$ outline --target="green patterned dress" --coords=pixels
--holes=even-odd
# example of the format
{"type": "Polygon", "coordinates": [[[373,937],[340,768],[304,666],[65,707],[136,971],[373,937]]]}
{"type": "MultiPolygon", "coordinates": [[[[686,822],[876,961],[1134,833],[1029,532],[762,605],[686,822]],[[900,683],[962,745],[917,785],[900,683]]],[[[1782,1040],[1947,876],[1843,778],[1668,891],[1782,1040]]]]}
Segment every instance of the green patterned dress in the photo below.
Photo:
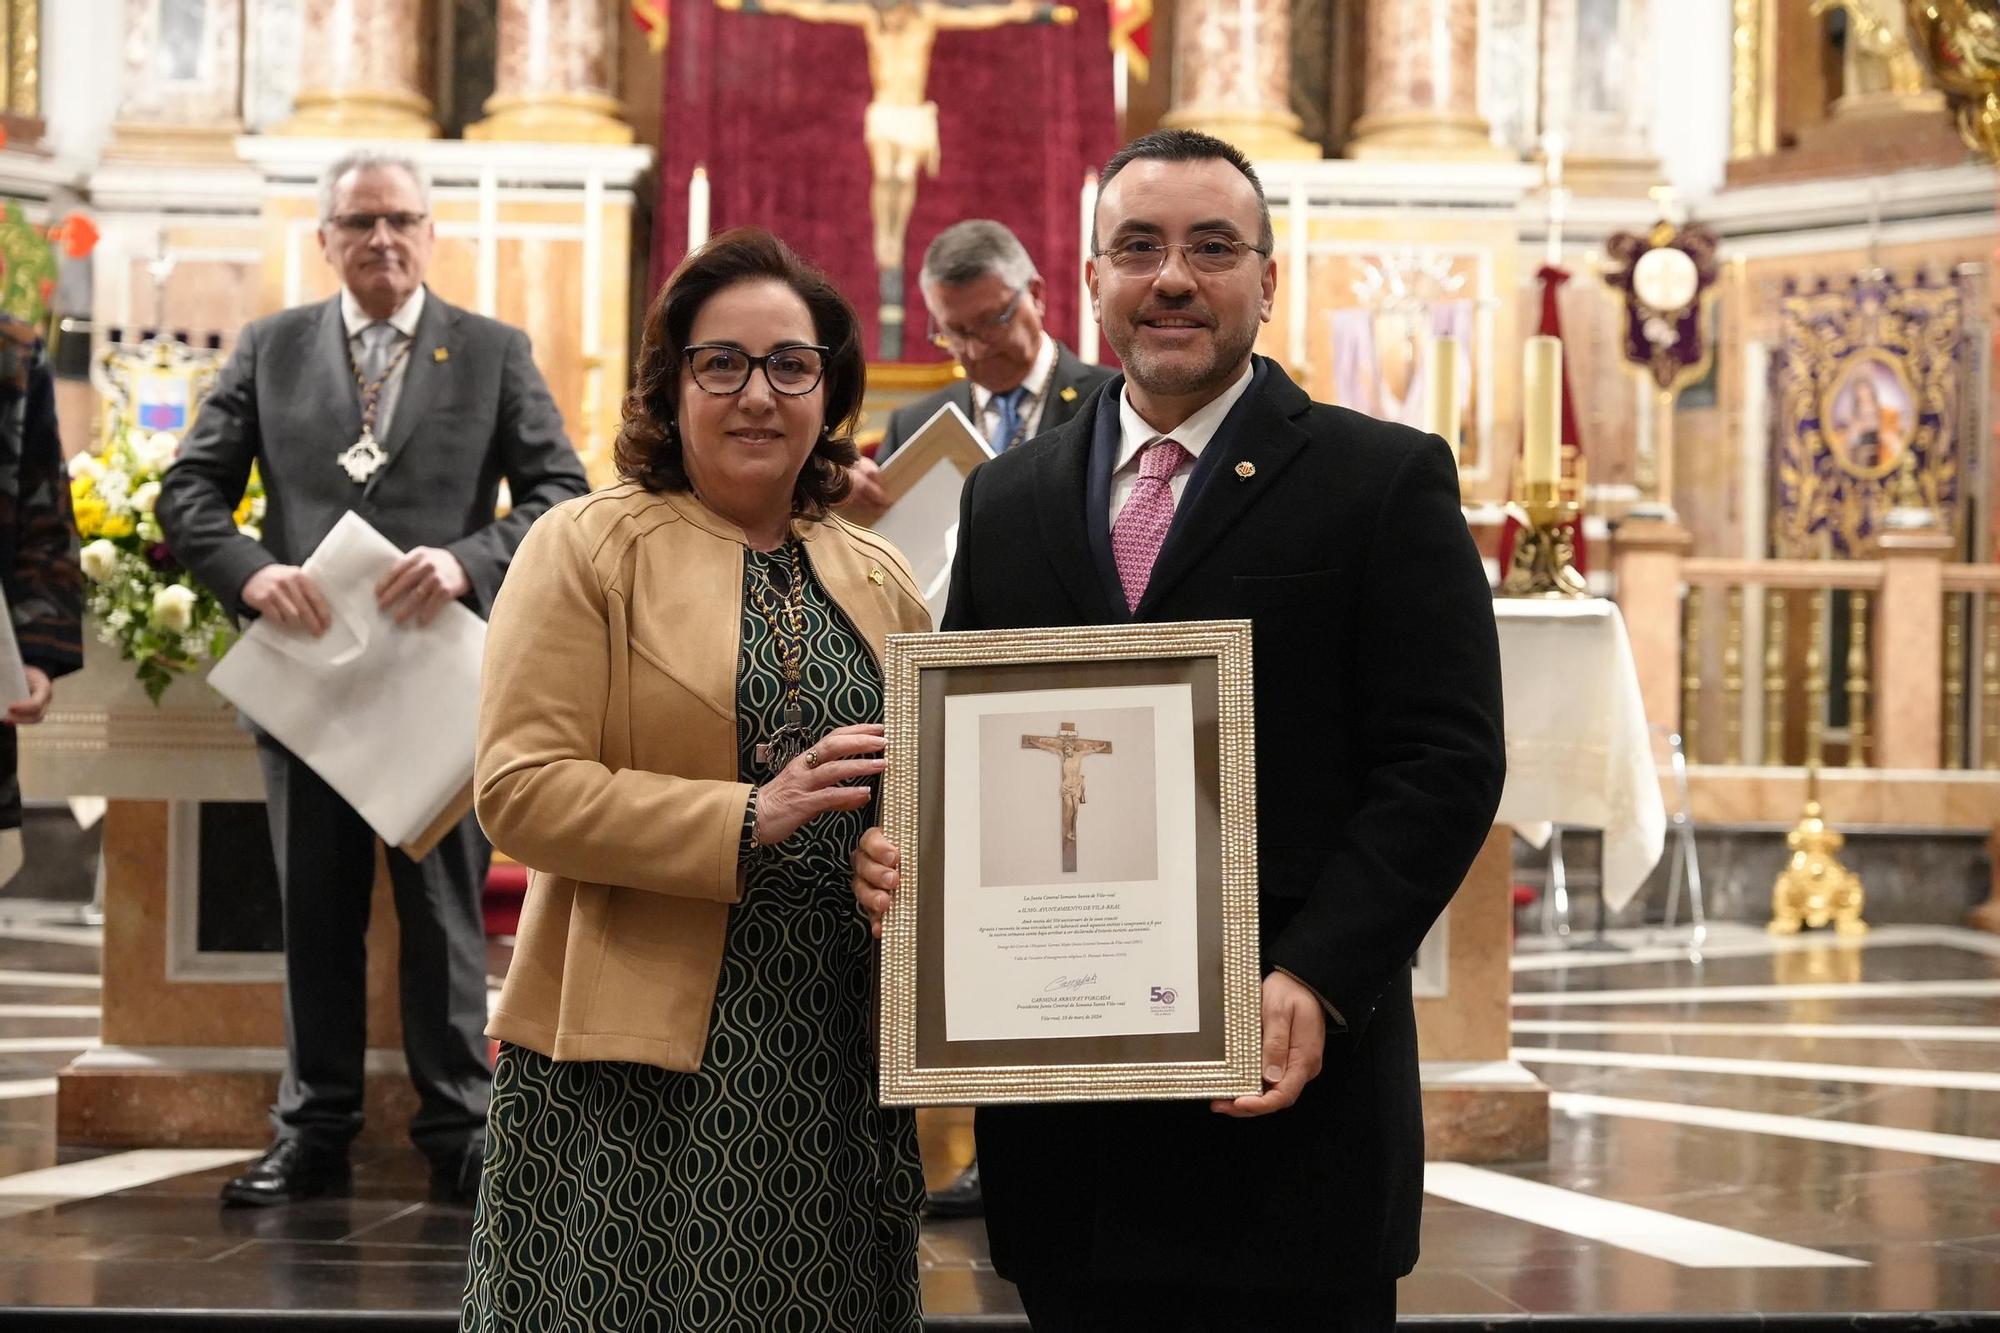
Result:
{"type": "MultiPolygon", "coordinates": [[[[776,851],[751,852],[744,896],[731,910],[714,1013],[699,1072],[681,1073],[629,1062],[557,1062],[525,1048],[505,1045],[496,1064],[485,1171],[474,1226],[461,1330],[679,1333],[919,1333],[917,1237],[923,1186],[912,1112],[879,1108],[871,1032],[871,939],[850,895],[849,853],[874,815],[866,810],[820,814],[776,851]]],[[[880,675],[864,643],[808,574],[801,602],[807,628],[801,695],[807,737],[883,716],[880,675]]],[[[738,699],[739,780],[761,784],[773,774],[752,764],[754,745],[778,729],[783,707],[779,645],[749,593],[787,554],[747,552],[738,699]]]]}

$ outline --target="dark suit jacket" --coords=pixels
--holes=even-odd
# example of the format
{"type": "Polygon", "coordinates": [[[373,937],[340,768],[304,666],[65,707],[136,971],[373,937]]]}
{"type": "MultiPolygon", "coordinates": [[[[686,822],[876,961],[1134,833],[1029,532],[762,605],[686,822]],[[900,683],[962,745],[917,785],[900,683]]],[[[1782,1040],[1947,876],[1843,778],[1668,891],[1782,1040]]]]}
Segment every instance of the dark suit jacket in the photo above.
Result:
{"type": "Polygon", "coordinates": [[[1320,1286],[1397,1277],[1415,1265],[1420,1211],[1422,1128],[1409,961],[1480,850],[1498,804],[1504,769],[1499,656],[1487,582],[1460,510],[1452,457],[1439,438],[1312,401],[1273,363],[1258,357],[1254,381],[1199,460],[1137,613],[1128,617],[1111,562],[1107,514],[1121,384],[1110,384],[1071,423],[980,466],[966,480],[946,630],[1239,618],[1253,620],[1261,942],[1264,967],[1287,969],[1339,1009],[1348,1027],[1330,1032],[1324,1069],[1291,1109],[1239,1122],[1191,1102],[981,1108],[977,1131],[994,1264],[1008,1278],[1320,1286]]]}
{"type": "Polygon", "coordinates": [[[339,297],[282,312],[248,325],[163,481],[156,512],[174,553],[239,616],[244,582],[264,564],[303,562],[347,510],[353,510],[399,547],[434,546],[451,551],[473,583],[465,604],[484,616],[516,547],[535,518],[552,505],[588,489],[584,474],[521,330],[449,305],[430,291],[416,328],[402,387],[382,443],[388,460],[364,486],[350,481],[335,458],[360,435],[361,407],[349,360],[339,297]],[[255,461],[268,495],[261,543],[238,533],[231,517],[255,461]],[[493,518],[499,480],[508,481],[512,510],[502,521],[493,518]]]}
{"type": "MultiPolygon", "coordinates": [[[[23,665],[43,670],[52,680],[77,670],[82,664],[83,585],[71,499],[58,432],[52,377],[45,363],[39,331],[12,316],[0,315],[0,583],[23,665]]],[[[18,768],[18,727],[0,725],[0,830],[18,829],[22,823],[18,768]]]]}
{"type": "MultiPolygon", "coordinates": [[[[1055,365],[1052,369],[1047,401],[1038,424],[1038,434],[1045,433],[1071,420],[1082,409],[1094,389],[1117,373],[1111,368],[1084,363],[1058,340],[1055,365]],[[1064,389],[1075,389],[1075,394],[1065,400],[1064,389]]],[[[960,379],[944,388],[893,411],[884,436],[874,456],[876,463],[885,463],[900,445],[926,423],[945,403],[955,403],[978,428],[978,421],[973,409],[973,387],[969,379],[960,379]]]]}

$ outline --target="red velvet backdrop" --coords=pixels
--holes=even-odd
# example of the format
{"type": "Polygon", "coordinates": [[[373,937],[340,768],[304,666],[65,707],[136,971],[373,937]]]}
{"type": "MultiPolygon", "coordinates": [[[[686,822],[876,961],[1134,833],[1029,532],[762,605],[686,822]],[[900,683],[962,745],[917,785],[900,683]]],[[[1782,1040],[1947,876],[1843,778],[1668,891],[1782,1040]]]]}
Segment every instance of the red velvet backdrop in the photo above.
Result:
{"type": "MultiPolygon", "coordinates": [[[[877,347],[878,285],[870,248],[869,169],[861,128],[871,90],[864,39],[857,28],[717,10],[710,0],[672,0],[663,120],[661,196],[654,237],[654,290],[686,250],[688,180],[695,164],[706,165],[711,187],[710,233],[743,224],[763,224],[828,271],[861,315],[871,359],[877,347]]],[[[1084,180],[1116,147],[1107,6],[1083,0],[1075,23],[938,34],[927,93],[938,104],[943,163],[939,177],[922,176],[906,242],[906,361],[943,358],[929,343],[916,279],[924,250],[939,230],[965,217],[991,217],[1015,230],[1047,280],[1050,332],[1074,347],[1079,311],[1080,193],[1084,180]]]]}

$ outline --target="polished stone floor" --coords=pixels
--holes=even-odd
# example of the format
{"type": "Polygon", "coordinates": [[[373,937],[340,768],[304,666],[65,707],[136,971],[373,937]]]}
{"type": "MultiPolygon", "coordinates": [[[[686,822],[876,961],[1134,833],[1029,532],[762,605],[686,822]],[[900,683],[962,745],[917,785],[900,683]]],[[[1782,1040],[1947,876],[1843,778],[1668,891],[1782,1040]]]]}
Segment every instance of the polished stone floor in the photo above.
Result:
{"type": "MultiPolygon", "coordinates": [[[[1515,962],[1516,1057],[1554,1090],[1549,1160],[1484,1168],[1435,1163],[1427,1181],[1423,1261],[1399,1292],[1405,1323],[1485,1325],[1557,1318],[1610,1329],[1659,1315],[1746,1328],[1755,1316],[1832,1329],[1850,1312],[1873,1327],[1932,1327],[1939,1312],[1976,1313],[2000,1326],[2000,1141],[2000,938],[1932,926],[1882,928],[1856,946],[1821,937],[1776,943],[1754,929],[1719,927],[1695,962],[1675,943],[1649,945],[1643,932],[1613,932],[1627,952],[1538,951],[1526,946],[1515,962]]],[[[83,1152],[54,1143],[53,1074],[95,1039],[97,935],[84,927],[18,920],[0,924],[0,1329],[26,1307],[222,1311],[410,1312],[400,1327],[448,1328],[461,1284],[470,1212],[423,1202],[423,1171],[412,1153],[391,1150],[358,1160],[355,1197],[271,1211],[221,1210],[214,1193],[240,1154],[83,1152]]],[[[1018,1327],[1018,1301],[988,1265],[979,1222],[929,1225],[922,1250],[926,1308],[935,1327],[1018,1327]]]]}

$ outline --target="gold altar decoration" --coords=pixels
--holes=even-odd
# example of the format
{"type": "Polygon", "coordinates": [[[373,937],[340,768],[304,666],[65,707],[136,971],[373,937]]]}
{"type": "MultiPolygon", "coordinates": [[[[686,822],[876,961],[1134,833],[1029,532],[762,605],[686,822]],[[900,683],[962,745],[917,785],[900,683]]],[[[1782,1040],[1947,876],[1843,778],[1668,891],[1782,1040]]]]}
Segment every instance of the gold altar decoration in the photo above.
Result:
{"type": "Polygon", "coordinates": [[[1787,836],[1790,859],[1773,884],[1773,914],[1767,928],[1771,934],[1794,934],[1805,928],[1819,929],[1831,924],[1841,936],[1865,934],[1869,928],[1863,919],[1864,889],[1860,878],[1842,864],[1838,855],[1846,839],[1826,823],[1818,797],[1818,769],[1807,769],[1807,799],[1798,825],[1787,836]]]}
{"type": "Polygon", "coordinates": [[[2000,0],[1905,0],[1910,43],[1956,115],[1960,133],[1970,148],[2000,163],[2000,0]]]}
{"type": "Polygon", "coordinates": [[[1581,506],[1575,492],[1581,485],[1575,478],[1552,482],[1529,482],[1524,485],[1522,498],[1514,506],[1522,526],[1500,588],[1501,596],[1531,598],[1581,598],[1589,595],[1585,578],[1575,567],[1574,531],[1580,520],[1581,506]]]}
{"type": "Polygon", "coordinates": [[[1846,14],[1849,27],[1843,53],[1843,93],[1831,110],[1835,118],[1903,111],[1933,111],[1944,109],[1944,96],[1930,85],[1922,65],[1910,44],[1905,13],[1897,0],[1812,0],[1811,13],[1818,17],[1838,9],[1846,14]]]}
{"type": "Polygon", "coordinates": [[[1772,531],[1779,557],[1857,556],[1895,510],[1930,512],[1945,531],[1956,531],[1962,472],[1958,430],[1968,357],[1965,320],[1967,295],[1962,285],[1921,274],[1906,284],[1879,270],[1869,270],[1842,284],[1819,283],[1787,291],[1780,307],[1783,338],[1777,366],[1779,413],[1772,531]]]}

